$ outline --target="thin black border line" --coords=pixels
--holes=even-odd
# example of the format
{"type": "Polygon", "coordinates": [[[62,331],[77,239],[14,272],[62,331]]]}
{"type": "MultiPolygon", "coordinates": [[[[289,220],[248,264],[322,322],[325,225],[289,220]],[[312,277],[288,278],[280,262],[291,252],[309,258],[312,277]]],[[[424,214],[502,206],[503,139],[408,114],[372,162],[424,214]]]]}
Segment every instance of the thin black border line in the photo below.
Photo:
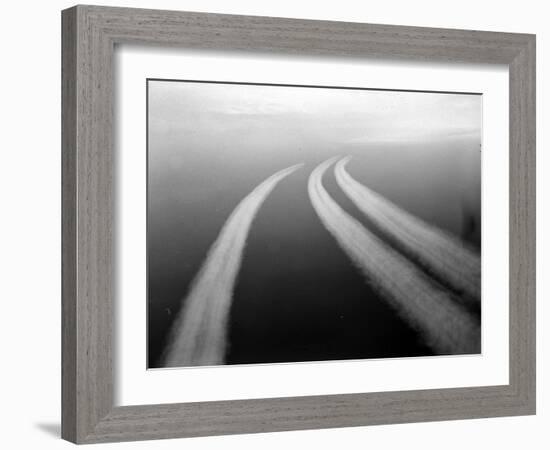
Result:
{"type": "Polygon", "coordinates": [[[430,90],[399,89],[381,88],[373,88],[353,86],[340,86],[318,85],[287,84],[283,83],[242,82],[229,81],[209,80],[175,79],[167,78],[146,78],[147,82],[151,81],[168,82],[182,82],[204,84],[240,85],[257,86],[287,87],[308,88],[317,88],[341,90],[354,90],[371,91],[394,92],[428,93],[433,94],[475,95],[483,96],[483,92],[442,91],[430,90]]]}

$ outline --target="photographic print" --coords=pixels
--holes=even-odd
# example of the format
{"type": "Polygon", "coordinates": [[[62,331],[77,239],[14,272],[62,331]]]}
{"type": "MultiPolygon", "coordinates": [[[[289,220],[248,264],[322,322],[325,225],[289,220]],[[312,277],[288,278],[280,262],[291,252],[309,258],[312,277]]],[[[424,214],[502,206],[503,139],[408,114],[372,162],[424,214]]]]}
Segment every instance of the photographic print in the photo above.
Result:
{"type": "Polygon", "coordinates": [[[481,204],[482,96],[475,93],[424,92],[357,88],[149,79],[147,83],[147,299],[148,369],[159,368],[476,354],[481,352],[481,204]]]}

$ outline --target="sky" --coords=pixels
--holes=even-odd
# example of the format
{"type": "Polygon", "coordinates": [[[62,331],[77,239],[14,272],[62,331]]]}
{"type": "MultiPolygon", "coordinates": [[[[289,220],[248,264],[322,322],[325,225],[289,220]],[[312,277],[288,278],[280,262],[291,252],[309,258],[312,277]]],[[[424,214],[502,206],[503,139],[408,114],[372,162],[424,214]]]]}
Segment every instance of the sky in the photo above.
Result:
{"type": "Polygon", "coordinates": [[[319,139],[340,144],[397,141],[411,141],[443,136],[471,136],[480,139],[481,125],[480,114],[481,96],[431,93],[361,90],[302,88],[282,86],[250,86],[207,83],[183,83],[154,81],[149,84],[150,102],[156,106],[150,112],[150,129],[162,135],[172,132],[174,128],[194,134],[211,127],[214,120],[219,134],[229,133],[233,130],[242,130],[244,125],[251,124],[284,128],[287,133],[296,133],[312,128],[319,139]]]}

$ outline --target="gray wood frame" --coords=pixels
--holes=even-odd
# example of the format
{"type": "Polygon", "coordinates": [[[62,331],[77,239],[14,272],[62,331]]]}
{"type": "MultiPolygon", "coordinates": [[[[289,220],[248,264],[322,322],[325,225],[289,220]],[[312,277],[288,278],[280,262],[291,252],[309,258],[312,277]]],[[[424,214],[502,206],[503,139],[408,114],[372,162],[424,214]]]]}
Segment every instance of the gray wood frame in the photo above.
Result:
{"type": "Polygon", "coordinates": [[[533,35],[320,21],[88,6],[76,6],[62,12],[62,235],[62,437],[77,443],[85,443],[245,433],[533,414],[535,410],[535,39],[533,35]],[[137,43],[205,49],[256,51],[358,58],[375,57],[505,64],[509,67],[510,95],[510,311],[510,381],[508,385],[480,387],[212,402],[114,407],[112,356],[113,322],[113,263],[112,258],[113,192],[113,50],[116,43],[137,43]]]}

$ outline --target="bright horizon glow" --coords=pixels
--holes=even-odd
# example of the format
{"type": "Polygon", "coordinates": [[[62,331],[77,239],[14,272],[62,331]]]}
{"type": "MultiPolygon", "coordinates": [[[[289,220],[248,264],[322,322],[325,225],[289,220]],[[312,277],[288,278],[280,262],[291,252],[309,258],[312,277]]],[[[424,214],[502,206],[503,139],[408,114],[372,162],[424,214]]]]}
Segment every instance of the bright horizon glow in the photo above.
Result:
{"type": "Polygon", "coordinates": [[[207,132],[215,121],[217,134],[231,133],[242,128],[243,117],[250,123],[256,123],[263,128],[284,129],[291,134],[314,127],[317,138],[326,142],[358,144],[362,143],[425,140],[436,137],[468,137],[481,141],[481,109],[482,95],[371,90],[357,90],[314,88],[298,89],[292,86],[249,84],[251,85],[148,80],[150,102],[156,106],[150,109],[150,129],[161,136],[176,130],[180,133],[195,134],[207,132]],[[347,142],[342,142],[342,136],[346,136],[347,142]]]}

